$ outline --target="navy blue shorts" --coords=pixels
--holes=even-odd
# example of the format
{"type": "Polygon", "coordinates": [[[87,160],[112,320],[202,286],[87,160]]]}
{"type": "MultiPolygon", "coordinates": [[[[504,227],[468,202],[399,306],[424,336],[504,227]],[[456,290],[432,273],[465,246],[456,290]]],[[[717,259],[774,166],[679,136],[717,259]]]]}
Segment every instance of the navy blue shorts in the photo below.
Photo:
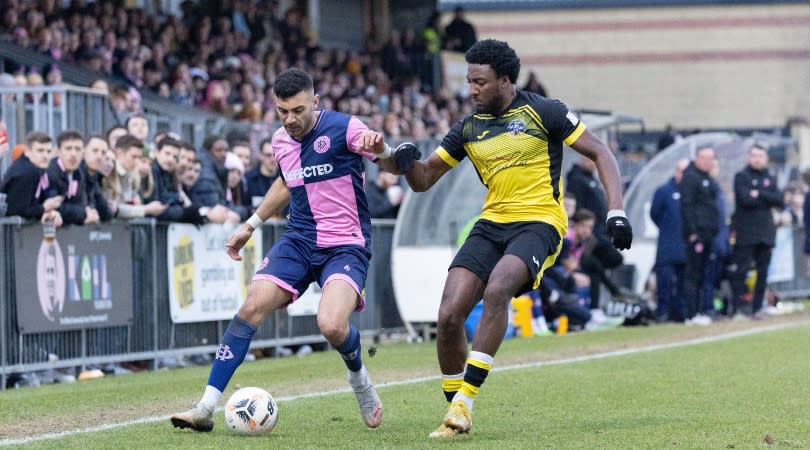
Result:
{"type": "Polygon", "coordinates": [[[329,248],[317,248],[301,239],[283,235],[276,241],[260,264],[253,279],[270,281],[292,294],[291,304],[307,289],[312,282],[316,282],[323,288],[330,280],[339,279],[348,282],[356,291],[360,300],[355,311],[363,311],[365,304],[365,284],[371,253],[367,248],[349,245],[329,248]]]}

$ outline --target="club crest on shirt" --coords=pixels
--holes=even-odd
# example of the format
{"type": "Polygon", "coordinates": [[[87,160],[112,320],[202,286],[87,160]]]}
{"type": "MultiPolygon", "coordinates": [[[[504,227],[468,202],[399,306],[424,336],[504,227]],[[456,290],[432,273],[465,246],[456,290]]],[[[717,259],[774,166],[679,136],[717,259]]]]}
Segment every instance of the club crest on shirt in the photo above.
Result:
{"type": "Polygon", "coordinates": [[[508,124],[507,129],[512,135],[517,135],[525,131],[526,129],[525,123],[519,119],[514,119],[508,124]]]}
{"type": "Polygon", "coordinates": [[[313,146],[314,150],[318,153],[323,153],[327,152],[330,148],[331,142],[329,136],[323,135],[315,139],[313,146]]]}

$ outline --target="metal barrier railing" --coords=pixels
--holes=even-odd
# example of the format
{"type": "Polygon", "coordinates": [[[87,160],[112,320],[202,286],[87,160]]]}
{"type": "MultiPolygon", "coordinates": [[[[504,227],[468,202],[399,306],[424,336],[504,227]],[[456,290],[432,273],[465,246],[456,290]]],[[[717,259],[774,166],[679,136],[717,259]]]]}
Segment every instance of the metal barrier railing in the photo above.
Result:
{"type": "MultiPolygon", "coordinates": [[[[90,89],[65,85],[55,86],[0,88],[0,118],[5,124],[8,134],[8,142],[12,145],[25,142],[26,135],[31,131],[42,131],[55,138],[58,133],[68,129],[74,129],[86,136],[93,134],[103,134],[118,120],[109,106],[106,93],[90,89]]],[[[0,174],[4,173],[11,162],[10,152],[0,162],[0,174]]]]}
{"type": "MultiPolygon", "coordinates": [[[[154,367],[157,359],[212,352],[227,325],[227,320],[175,324],[170,314],[167,239],[169,225],[149,219],[138,219],[127,223],[130,242],[114,241],[105,245],[131,245],[132,263],[131,291],[132,297],[132,319],[128,324],[56,331],[26,332],[18,321],[18,306],[25,302],[40,302],[33,294],[17,292],[18,277],[26,277],[26,283],[35,283],[30,273],[21,273],[15,265],[16,251],[26,252],[30,242],[24,242],[24,237],[39,232],[39,225],[13,217],[0,220],[0,235],[2,239],[2,255],[0,259],[0,282],[2,297],[0,304],[0,389],[5,388],[9,374],[49,369],[142,360],[149,360],[154,367]]],[[[397,310],[390,277],[390,246],[395,220],[373,220],[372,257],[366,286],[367,302],[365,311],[352,317],[352,321],[364,335],[376,336],[389,330],[400,330],[403,325],[397,310]]],[[[292,316],[282,309],[269,318],[258,330],[252,343],[252,348],[271,348],[289,345],[326,342],[321,335],[314,315],[292,316]]],[[[266,224],[262,229],[263,245],[262,256],[283,231],[286,223],[279,221],[266,224]]],[[[101,234],[109,232],[113,224],[93,228],[101,234]]]]}

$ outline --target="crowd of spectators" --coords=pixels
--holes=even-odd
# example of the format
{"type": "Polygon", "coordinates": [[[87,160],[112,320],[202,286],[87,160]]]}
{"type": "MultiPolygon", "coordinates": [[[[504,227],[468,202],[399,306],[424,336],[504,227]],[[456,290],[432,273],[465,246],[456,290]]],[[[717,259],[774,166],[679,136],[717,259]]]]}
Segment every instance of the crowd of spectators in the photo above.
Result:
{"type": "Polygon", "coordinates": [[[35,50],[52,58],[53,62],[46,67],[11,67],[0,81],[0,85],[60,84],[62,80],[59,63],[72,63],[118,80],[115,84],[99,80],[92,87],[108,91],[115,111],[126,113],[139,113],[141,92],[150,91],[174,103],[198,107],[240,121],[275,123],[276,117],[271,88],[275,74],[291,66],[301,67],[312,74],[323,107],[368,118],[372,128],[383,129],[391,136],[443,136],[453,122],[472,111],[471,106],[455,93],[440,87],[435,65],[437,52],[442,49],[464,51],[476,40],[475,29],[464,18],[462,9],[457,9],[447,26],[441,26],[441,13],[435,12],[427,22],[393,30],[386,36],[369,37],[362,51],[323,48],[312,36],[302,10],[295,6],[283,11],[271,0],[236,0],[221,2],[182,2],[180,15],[149,14],[143,9],[127,8],[112,0],[90,2],[74,0],[64,9],[56,0],[9,0],[0,23],[0,35],[7,35],[18,45],[35,50]]]}

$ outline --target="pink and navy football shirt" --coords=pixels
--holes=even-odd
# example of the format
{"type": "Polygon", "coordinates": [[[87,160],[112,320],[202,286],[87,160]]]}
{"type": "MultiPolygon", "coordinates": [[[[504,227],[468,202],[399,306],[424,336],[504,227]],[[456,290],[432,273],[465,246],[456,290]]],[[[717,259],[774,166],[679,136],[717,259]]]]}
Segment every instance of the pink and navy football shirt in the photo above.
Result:
{"type": "Polygon", "coordinates": [[[292,138],[282,126],[273,135],[272,144],[283,178],[290,191],[289,219],[286,233],[299,236],[320,249],[344,245],[370,246],[371,223],[364,187],[364,162],[361,157],[373,159],[376,155],[359,150],[361,135],[369,128],[355,117],[332,111],[321,111],[313,129],[300,141],[292,138]]]}

